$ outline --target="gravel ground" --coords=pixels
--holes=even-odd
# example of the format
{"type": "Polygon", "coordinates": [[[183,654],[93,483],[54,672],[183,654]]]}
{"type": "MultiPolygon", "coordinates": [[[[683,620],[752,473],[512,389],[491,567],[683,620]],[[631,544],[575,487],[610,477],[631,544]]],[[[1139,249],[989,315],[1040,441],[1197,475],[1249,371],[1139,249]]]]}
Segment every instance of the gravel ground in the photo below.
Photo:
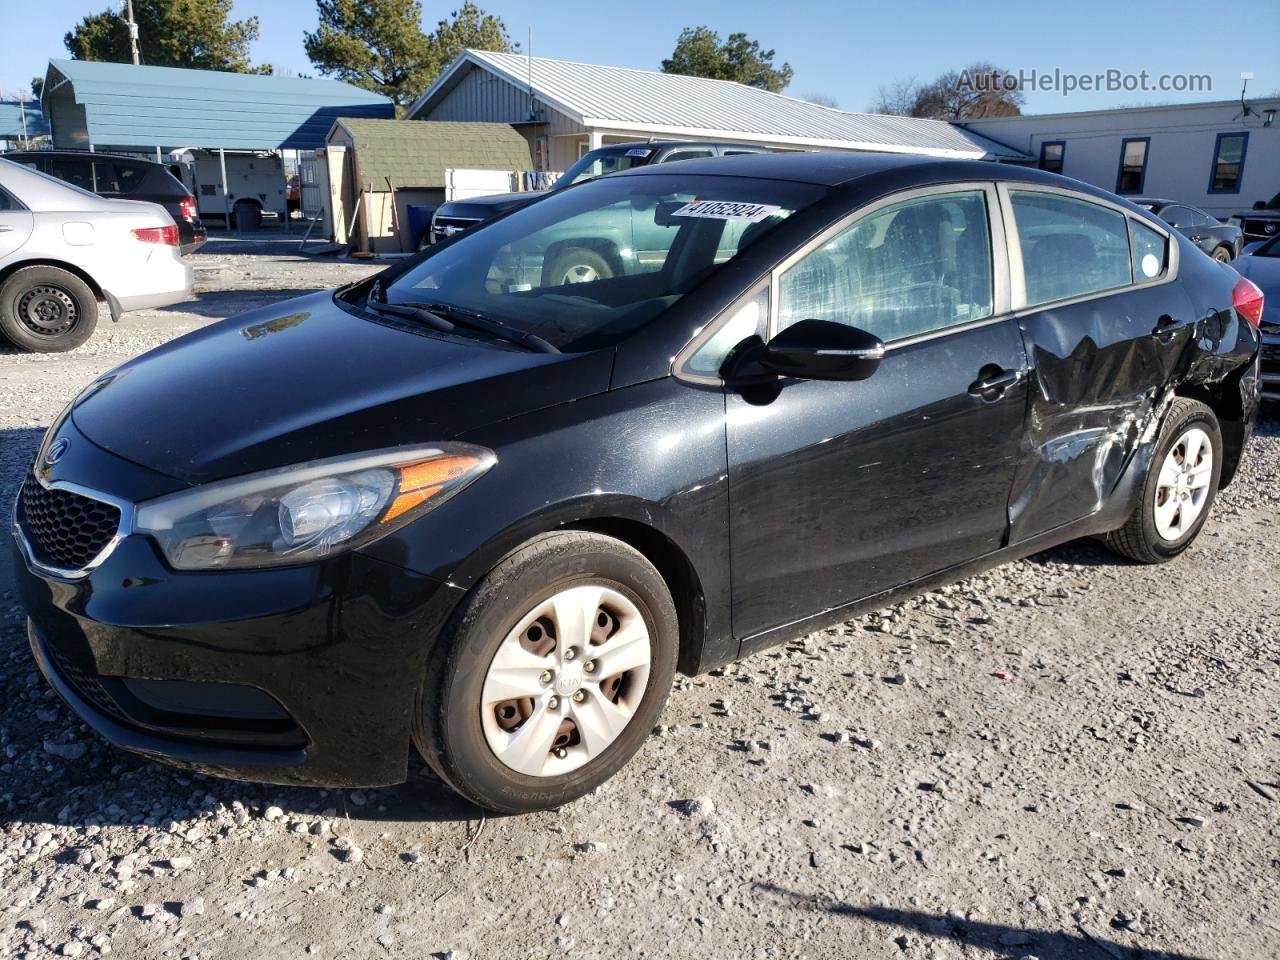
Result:
{"type": "MultiPolygon", "coordinates": [[[[372,957],[1024,958],[1260,958],[1280,956],[1280,428],[1273,410],[1195,547],[1176,563],[1158,569],[1127,564],[1088,543],[1072,544],[794,642],[709,676],[678,680],[661,726],[623,773],[592,795],[554,813],[486,821],[415,763],[409,785],[374,792],[282,789],[191,776],[105,747],[63,707],[32,667],[6,552],[0,567],[0,956],[217,958],[372,957]]],[[[366,274],[372,266],[296,257],[288,245],[249,247],[217,242],[198,254],[199,300],[105,324],[88,346],[70,355],[39,357],[0,352],[0,500],[7,506],[45,426],[83,383],[127,358],[221,316],[366,274]]]]}

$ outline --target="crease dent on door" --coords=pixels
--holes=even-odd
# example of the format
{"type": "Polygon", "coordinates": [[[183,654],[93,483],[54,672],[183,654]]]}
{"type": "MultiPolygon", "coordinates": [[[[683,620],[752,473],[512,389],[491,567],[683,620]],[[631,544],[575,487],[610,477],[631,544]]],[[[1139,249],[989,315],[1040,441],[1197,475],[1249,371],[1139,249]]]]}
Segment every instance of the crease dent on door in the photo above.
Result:
{"type": "MultiPolygon", "coordinates": [[[[1063,524],[1101,510],[1129,469],[1143,469],[1155,437],[1180,380],[1186,373],[1197,337],[1193,325],[1171,332],[1169,341],[1153,349],[1153,336],[1144,330],[1136,336],[1118,335],[1116,317],[1103,312],[1109,304],[1105,300],[1083,311],[1080,304],[1063,311],[1060,323],[1053,310],[1026,319],[1024,330],[1033,372],[1023,461],[1010,496],[1011,543],[1059,524],[1043,524],[1043,518],[1051,517],[1063,524]]],[[[1136,326],[1140,321],[1129,315],[1119,326],[1136,326]]]]}

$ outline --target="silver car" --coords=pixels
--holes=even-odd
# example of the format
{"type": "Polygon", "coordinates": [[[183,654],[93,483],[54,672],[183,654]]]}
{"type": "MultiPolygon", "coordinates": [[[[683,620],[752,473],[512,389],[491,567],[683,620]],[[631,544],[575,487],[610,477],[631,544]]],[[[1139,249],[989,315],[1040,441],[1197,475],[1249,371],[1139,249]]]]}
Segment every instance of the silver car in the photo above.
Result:
{"type": "Polygon", "coordinates": [[[29,352],[67,351],[85,343],[95,328],[102,304],[114,320],[127,311],[164,306],[190,298],[193,272],[180,256],[178,230],[169,214],[158,204],[103,198],[18,164],[0,158],[0,339],[29,352]]]}

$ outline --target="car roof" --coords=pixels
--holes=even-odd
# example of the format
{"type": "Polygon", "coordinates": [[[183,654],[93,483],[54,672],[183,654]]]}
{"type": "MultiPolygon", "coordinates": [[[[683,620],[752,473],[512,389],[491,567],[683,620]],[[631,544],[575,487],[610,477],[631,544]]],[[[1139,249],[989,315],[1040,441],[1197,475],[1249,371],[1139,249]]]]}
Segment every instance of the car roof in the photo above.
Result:
{"type": "Polygon", "coordinates": [[[1098,187],[1032,167],[981,160],[953,159],[900,153],[819,151],[812,152],[745,154],[728,157],[683,160],[676,169],[659,165],[649,165],[611,174],[610,178],[637,176],[706,175],[801,182],[830,187],[839,187],[856,183],[874,187],[874,181],[882,180],[896,189],[959,181],[1006,181],[1055,186],[1117,202],[1117,198],[1098,187]]]}
{"type": "Polygon", "coordinates": [[[12,151],[0,154],[0,158],[11,158],[15,157],[32,158],[47,157],[120,160],[164,168],[165,165],[146,158],[98,151],[60,150],[27,150],[25,151],[12,151]]]}

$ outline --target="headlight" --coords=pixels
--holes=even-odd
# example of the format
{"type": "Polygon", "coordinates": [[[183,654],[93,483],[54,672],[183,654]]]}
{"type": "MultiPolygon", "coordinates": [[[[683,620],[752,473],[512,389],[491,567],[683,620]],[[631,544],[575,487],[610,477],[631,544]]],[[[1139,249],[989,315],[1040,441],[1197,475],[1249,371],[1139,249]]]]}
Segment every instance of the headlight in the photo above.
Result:
{"type": "Polygon", "coordinates": [[[170,564],[180,571],[275,566],[303,563],[380,538],[441,504],[478,478],[497,461],[491,450],[463,443],[446,443],[427,448],[387,450],[272,470],[197,487],[138,505],[133,530],[153,536],[170,564]]]}

